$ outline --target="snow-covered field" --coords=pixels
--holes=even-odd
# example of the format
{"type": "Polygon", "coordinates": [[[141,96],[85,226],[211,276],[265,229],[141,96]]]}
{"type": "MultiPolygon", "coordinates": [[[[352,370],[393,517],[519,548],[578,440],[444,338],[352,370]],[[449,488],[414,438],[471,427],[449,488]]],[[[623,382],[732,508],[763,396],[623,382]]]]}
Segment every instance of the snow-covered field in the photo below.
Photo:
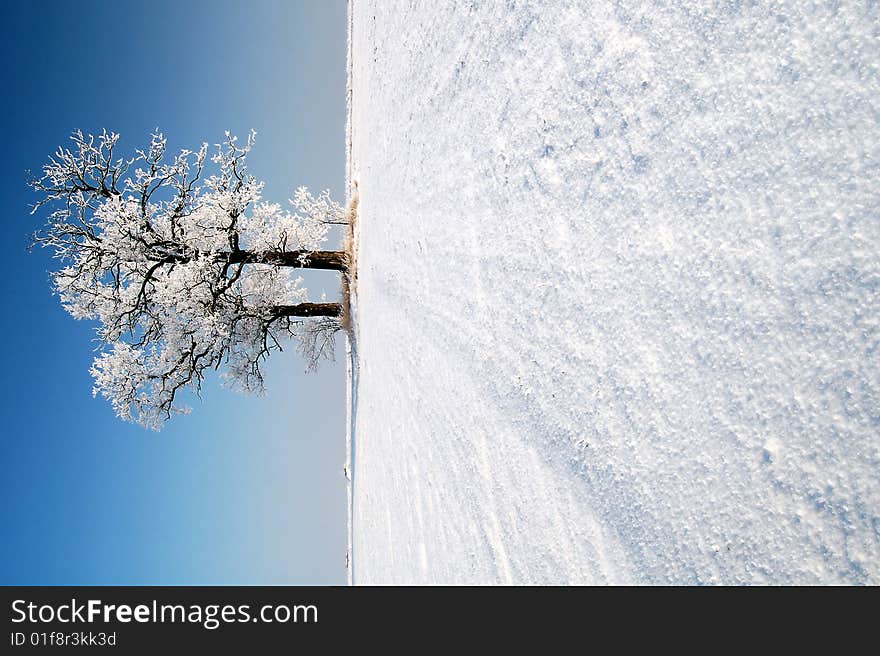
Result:
{"type": "Polygon", "coordinates": [[[359,270],[353,411],[353,582],[780,583],[880,583],[880,5],[871,2],[603,1],[462,2],[353,0],[350,175],[359,182],[359,270]]]}

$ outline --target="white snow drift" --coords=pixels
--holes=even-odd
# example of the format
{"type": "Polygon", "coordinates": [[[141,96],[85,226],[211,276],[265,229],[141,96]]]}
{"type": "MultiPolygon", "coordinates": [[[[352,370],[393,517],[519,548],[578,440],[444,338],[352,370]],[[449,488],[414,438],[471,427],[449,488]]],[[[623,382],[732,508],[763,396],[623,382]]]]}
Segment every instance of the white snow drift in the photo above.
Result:
{"type": "Polygon", "coordinates": [[[355,582],[880,583],[880,40],[880,8],[874,3],[736,2],[389,2],[353,1],[351,169],[359,184],[360,271],[357,292],[356,391],[353,410],[353,562],[355,582]]]}

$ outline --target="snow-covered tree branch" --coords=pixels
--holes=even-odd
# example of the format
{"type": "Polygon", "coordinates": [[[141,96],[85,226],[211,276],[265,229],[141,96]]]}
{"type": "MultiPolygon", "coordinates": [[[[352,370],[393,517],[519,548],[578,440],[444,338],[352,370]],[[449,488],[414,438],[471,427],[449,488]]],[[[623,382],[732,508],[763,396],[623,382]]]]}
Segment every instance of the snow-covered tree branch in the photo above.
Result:
{"type": "Polygon", "coordinates": [[[296,189],[290,211],[261,199],[263,184],[247,172],[246,158],[254,143],[253,131],[243,146],[229,132],[210,154],[208,144],[169,156],[164,135],[155,131],[148,146],[126,159],[115,154],[119,135],[104,131],[95,137],[76,131],[68,148],[59,148],[29,185],[40,195],[33,211],[48,210],[48,224],[34,236],[34,242],[51,250],[62,265],[51,277],[64,307],[74,318],[96,320],[100,351],[93,364],[94,392],[109,399],[119,417],[158,429],[172,414],[189,411],[175,400],[184,387],[198,391],[207,371],[222,368],[224,377],[235,386],[248,391],[262,391],[261,363],[288,338],[295,338],[313,361],[332,352],[332,343],[342,309],[338,303],[309,303],[301,278],[293,274],[299,267],[345,272],[347,264],[344,252],[322,250],[330,225],[344,221],[344,210],[325,192],[314,198],[305,188],[296,189]]]}

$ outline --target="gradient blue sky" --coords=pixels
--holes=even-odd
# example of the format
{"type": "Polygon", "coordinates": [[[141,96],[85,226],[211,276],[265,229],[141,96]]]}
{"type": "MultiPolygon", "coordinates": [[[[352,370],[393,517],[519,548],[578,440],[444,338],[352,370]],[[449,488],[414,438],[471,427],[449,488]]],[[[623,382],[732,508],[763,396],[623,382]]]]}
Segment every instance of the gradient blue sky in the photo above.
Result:
{"type": "MultiPolygon", "coordinates": [[[[27,168],[36,170],[73,129],[95,132],[104,127],[120,132],[125,150],[143,144],[158,125],[174,149],[218,141],[226,128],[243,136],[252,127],[259,133],[250,161],[251,172],[266,181],[265,198],[285,202],[296,185],[330,189],[338,200],[344,197],[345,1],[172,1],[140,2],[6,2],[2,30],[5,156],[1,184],[6,256],[0,283],[5,359],[2,375],[2,532],[0,562],[1,584],[324,584],[345,582],[345,491],[342,473],[345,429],[344,342],[339,339],[337,362],[309,375],[293,349],[274,355],[268,369],[268,396],[247,398],[210,383],[191,415],[174,419],[158,434],[115,420],[108,402],[91,398],[92,325],[69,318],[50,294],[47,272],[54,264],[45,252],[26,253],[27,240],[40,221],[27,213],[34,198],[25,184],[27,168]]],[[[338,294],[338,283],[333,273],[309,279],[313,299],[338,294]]]]}

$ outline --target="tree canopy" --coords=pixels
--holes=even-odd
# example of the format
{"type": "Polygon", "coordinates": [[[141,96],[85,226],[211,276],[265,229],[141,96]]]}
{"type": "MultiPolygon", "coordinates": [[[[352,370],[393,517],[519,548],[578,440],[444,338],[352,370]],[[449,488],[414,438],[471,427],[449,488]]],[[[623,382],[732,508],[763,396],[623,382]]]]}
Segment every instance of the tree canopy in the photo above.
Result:
{"type": "Polygon", "coordinates": [[[29,184],[40,195],[32,211],[47,210],[49,222],[34,237],[34,243],[50,249],[61,266],[51,274],[55,293],[72,317],[97,321],[98,351],[90,371],[94,379],[93,395],[107,397],[119,417],[157,430],[171,415],[190,411],[176,399],[184,387],[198,392],[208,370],[219,370],[226,383],[251,393],[263,391],[262,363],[273,350],[280,350],[284,340],[295,339],[313,364],[331,352],[342,309],[338,303],[309,303],[298,268],[346,269],[345,253],[321,250],[331,224],[344,222],[344,210],[325,192],[315,197],[303,186],[294,192],[290,210],[262,199],[263,183],[248,172],[245,159],[254,145],[254,131],[242,146],[229,132],[219,145],[168,154],[165,136],[155,131],[147,147],[124,159],[116,154],[119,135],[108,131],[88,136],[77,130],[70,138],[70,145],[58,149],[29,184]]]}

